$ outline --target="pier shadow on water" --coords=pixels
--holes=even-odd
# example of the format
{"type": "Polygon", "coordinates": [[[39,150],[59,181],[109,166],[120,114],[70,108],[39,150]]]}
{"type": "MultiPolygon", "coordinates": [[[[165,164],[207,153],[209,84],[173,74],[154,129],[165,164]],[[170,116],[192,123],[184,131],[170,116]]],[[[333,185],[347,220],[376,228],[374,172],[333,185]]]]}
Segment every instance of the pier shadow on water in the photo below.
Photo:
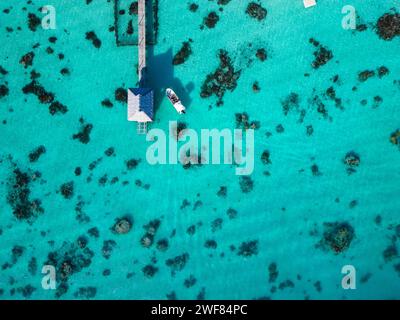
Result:
{"type": "Polygon", "coordinates": [[[163,99],[167,99],[165,92],[167,88],[173,89],[182,101],[182,104],[189,108],[192,101],[190,94],[194,89],[194,83],[190,82],[185,85],[174,75],[174,66],[172,63],[173,57],[172,48],[161,54],[154,55],[154,46],[147,46],[147,65],[141,86],[151,88],[154,90],[154,95],[155,99],[154,104],[155,113],[159,108],[163,99]]]}

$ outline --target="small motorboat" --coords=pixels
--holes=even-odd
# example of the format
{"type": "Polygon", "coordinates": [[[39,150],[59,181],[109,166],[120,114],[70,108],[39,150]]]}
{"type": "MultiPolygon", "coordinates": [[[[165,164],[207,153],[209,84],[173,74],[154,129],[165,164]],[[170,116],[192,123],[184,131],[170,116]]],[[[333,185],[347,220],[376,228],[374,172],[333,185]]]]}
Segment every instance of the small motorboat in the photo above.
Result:
{"type": "Polygon", "coordinates": [[[185,114],[185,108],[182,104],[181,101],[174,91],[172,89],[168,88],[166,91],[166,94],[173,106],[179,114],[185,114]]]}

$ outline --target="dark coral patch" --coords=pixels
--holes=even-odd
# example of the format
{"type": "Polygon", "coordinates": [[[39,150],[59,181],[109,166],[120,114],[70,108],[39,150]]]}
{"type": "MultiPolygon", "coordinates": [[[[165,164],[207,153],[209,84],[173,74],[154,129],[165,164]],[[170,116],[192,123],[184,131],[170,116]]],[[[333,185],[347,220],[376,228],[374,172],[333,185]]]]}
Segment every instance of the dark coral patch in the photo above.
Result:
{"type": "Polygon", "coordinates": [[[259,254],[258,253],[258,240],[251,240],[253,241],[242,242],[240,246],[237,254],[240,256],[248,257],[259,254]]]}
{"type": "Polygon", "coordinates": [[[315,176],[319,176],[323,174],[319,171],[319,167],[315,164],[314,163],[311,167],[311,171],[314,177],[315,176]]]}
{"type": "Polygon", "coordinates": [[[116,221],[112,228],[112,231],[117,234],[125,234],[129,232],[131,230],[132,226],[132,219],[128,217],[124,217],[116,220],[116,221]]]}
{"type": "Polygon", "coordinates": [[[384,76],[388,75],[390,72],[390,71],[387,67],[383,66],[379,67],[377,71],[378,71],[378,77],[381,78],[384,76]]]}
{"type": "Polygon", "coordinates": [[[267,15],[267,10],[259,4],[255,2],[250,2],[252,3],[249,3],[246,9],[246,13],[251,17],[256,19],[259,21],[261,21],[265,19],[267,15]]]}
{"type": "Polygon", "coordinates": [[[4,85],[0,85],[0,98],[2,98],[8,95],[9,93],[9,89],[6,85],[2,84],[4,85]]]}
{"type": "Polygon", "coordinates": [[[146,231],[144,235],[142,236],[141,241],[141,245],[146,248],[147,248],[151,247],[154,241],[154,238],[157,231],[160,226],[161,222],[159,219],[154,219],[144,226],[144,228],[146,231]]]}
{"type": "Polygon", "coordinates": [[[73,181],[71,181],[66,183],[65,183],[60,186],[60,191],[62,195],[65,199],[70,199],[73,197],[74,193],[74,185],[73,181]]]}
{"type": "Polygon", "coordinates": [[[35,175],[29,174],[31,173],[21,171],[18,167],[13,171],[13,175],[10,177],[9,184],[10,187],[7,196],[7,201],[11,207],[13,211],[13,215],[19,220],[24,220],[30,223],[40,214],[44,212],[43,208],[41,206],[41,201],[38,199],[31,200],[30,197],[31,190],[30,189],[30,185],[35,175]]]}
{"type": "Polygon", "coordinates": [[[215,232],[222,229],[223,221],[223,219],[221,218],[216,218],[216,219],[212,221],[211,226],[212,233],[213,232],[215,232]]]}
{"type": "Polygon", "coordinates": [[[204,19],[203,23],[210,29],[215,27],[219,20],[219,17],[216,12],[212,11],[214,12],[209,13],[204,19]]]}
{"type": "Polygon", "coordinates": [[[197,295],[196,299],[199,300],[205,300],[206,298],[206,294],[205,289],[203,286],[200,291],[197,295]]]}
{"type": "Polygon", "coordinates": [[[136,168],[140,162],[140,159],[131,159],[127,161],[126,162],[126,166],[128,170],[132,170],[136,168]]]}
{"type": "Polygon", "coordinates": [[[277,264],[273,262],[273,263],[270,264],[268,268],[269,274],[269,282],[271,283],[275,282],[279,274],[277,267],[277,264]]]}
{"type": "Polygon", "coordinates": [[[30,30],[35,32],[36,31],[38,26],[41,25],[41,19],[39,17],[32,13],[29,13],[28,16],[28,26],[30,30]]]}
{"type": "Polygon", "coordinates": [[[26,68],[29,66],[32,66],[35,55],[34,52],[30,52],[21,57],[21,58],[19,62],[21,64],[26,68]]]}
{"type": "Polygon", "coordinates": [[[263,48],[261,48],[257,50],[256,55],[256,56],[259,60],[263,62],[264,61],[267,59],[267,53],[265,49],[263,48]]]}
{"type": "Polygon", "coordinates": [[[150,264],[143,267],[142,271],[144,275],[148,278],[152,278],[157,273],[158,269],[158,268],[150,264]]]}
{"type": "Polygon", "coordinates": [[[390,142],[395,145],[399,146],[400,149],[400,129],[398,129],[390,135],[390,142]]]}
{"type": "Polygon", "coordinates": [[[33,81],[25,86],[24,86],[22,90],[24,94],[32,94],[36,95],[39,100],[40,103],[44,103],[45,104],[50,103],[54,101],[54,94],[50,92],[46,91],[46,89],[39,83],[35,80],[33,80],[33,81]]]}
{"type": "Polygon", "coordinates": [[[131,3],[129,9],[129,14],[132,15],[137,15],[138,13],[138,1],[135,1],[131,3]]]}
{"type": "Polygon", "coordinates": [[[361,159],[360,161],[360,157],[356,152],[352,151],[351,151],[346,154],[344,159],[343,161],[346,166],[346,169],[349,174],[356,172],[356,170],[355,168],[359,166],[361,159]]]}
{"type": "Polygon", "coordinates": [[[184,282],[184,286],[187,288],[193,287],[196,284],[197,280],[193,275],[190,275],[189,278],[185,279],[184,282]]]}
{"type": "Polygon", "coordinates": [[[184,253],[181,255],[179,255],[173,258],[168,259],[166,260],[166,264],[169,268],[170,266],[171,271],[173,274],[177,271],[182,271],[189,259],[189,255],[188,253],[184,253]]]}
{"type": "Polygon", "coordinates": [[[218,99],[218,104],[222,104],[223,97],[228,90],[233,91],[237,86],[237,82],[240,76],[241,71],[235,71],[233,66],[232,61],[228,54],[225,50],[219,50],[219,56],[220,64],[218,68],[212,73],[208,75],[202,85],[200,94],[202,98],[207,98],[213,95],[216,95],[218,99]]]}
{"type": "Polygon", "coordinates": [[[111,99],[105,99],[101,102],[102,106],[103,106],[107,108],[111,108],[113,107],[113,103],[109,100],[111,99]]]}
{"type": "Polygon", "coordinates": [[[187,61],[189,57],[192,53],[191,45],[190,44],[191,40],[183,42],[181,49],[175,54],[175,55],[172,62],[173,65],[178,65],[182,64],[187,61]]]}
{"type": "Polygon", "coordinates": [[[289,280],[284,280],[286,281],[281,282],[278,287],[281,290],[288,288],[294,288],[294,284],[293,281],[289,280]]]}
{"type": "Polygon", "coordinates": [[[300,107],[300,95],[294,92],[291,92],[288,96],[284,98],[281,102],[282,109],[285,116],[286,116],[290,113],[293,112],[299,115],[299,120],[298,120],[300,123],[303,122],[304,118],[306,114],[306,110],[300,107]]]}
{"type": "Polygon", "coordinates": [[[103,240],[102,253],[102,254],[105,259],[109,259],[111,256],[113,250],[116,246],[118,244],[113,240],[105,240],[104,242],[103,240]]]}
{"type": "Polygon", "coordinates": [[[261,160],[264,165],[271,164],[270,156],[270,152],[268,150],[264,150],[261,156],[261,160]]]}
{"type": "Polygon", "coordinates": [[[115,156],[115,149],[113,147],[109,147],[109,148],[105,150],[104,154],[108,157],[115,156]]]}
{"type": "Polygon", "coordinates": [[[37,259],[34,257],[32,257],[29,262],[28,265],[28,271],[32,276],[36,275],[38,267],[37,259]]]}
{"type": "Polygon", "coordinates": [[[367,70],[360,72],[358,75],[358,79],[360,82],[364,82],[370,78],[375,76],[375,71],[371,70],[367,70]]]}
{"type": "Polygon", "coordinates": [[[29,160],[30,162],[34,162],[38,161],[41,156],[45,153],[46,153],[46,148],[42,145],[36,148],[30,153],[29,154],[29,160]]]}
{"type": "Polygon", "coordinates": [[[258,121],[250,121],[249,116],[246,112],[242,112],[244,113],[236,113],[235,116],[235,120],[236,128],[239,129],[247,130],[250,129],[255,129],[255,130],[260,128],[260,122],[258,121]]]}
{"type": "Polygon", "coordinates": [[[233,219],[236,218],[238,213],[237,210],[233,209],[234,208],[230,208],[227,210],[227,214],[229,218],[229,219],[233,219]]]}
{"type": "Polygon", "coordinates": [[[163,252],[167,250],[169,246],[169,244],[168,239],[164,238],[157,241],[157,245],[156,246],[159,251],[163,252]]]}
{"type": "Polygon", "coordinates": [[[385,262],[389,262],[394,260],[394,259],[398,257],[398,250],[396,245],[394,242],[388,246],[383,252],[383,257],[385,261],[385,262]]]}
{"type": "Polygon", "coordinates": [[[61,114],[66,114],[64,113],[68,112],[68,107],[57,101],[54,101],[54,102],[50,104],[49,109],[50,114],[52,115],[61,114]]]}
{"type": "Polygon", "coordinates": [[[7,75],[8,73],[7,69],[6,71],[0,64],[0,74],[3,75],[7,75]]]}
{"type": "Polygon", "coordinates": [[[116,100],[122,103],[127,103],[127,90],[123,88],[120,87],[115,90],[115,100],[116,100]]]}
{"type": "Polygon", "coordinates": [[[210,249],[216,249],[217,247],[217,242],[214,240],[206,240],[205,244],[204,242],[204,247],[210,249]]]}
{"type": "Polygon", "coordinates": [[[91,228],[87,231],[89,235],[95,238],[98,238],[100,235],[98,228],[94,227],[91,228]]]}
{"type": "Polygon", "coordinates": [[[333,223],[324,223],[324,228],[323,237],[320,243],[323,249],[331,249],[336,255],[348,249],[355,235],[354,228],[347,222],[335,222],[333,223]]]}
{"type": "Polygon", "coordinates": [[[306,132],[307,136],[311,136],[313,134],[314,130],[313,126],[312,125],[308,125],[307,127],[306,125],[306,132]]]}
{"type": "Polygon", "coordinates": [[[324,65],[333,58],[333,54],[331,50],[330,50],[326,47],[322,46],[319,42],[312,38],[308,41],[310,41],[310,43],[314,45],[317,49],[314,53],[315,59],[312,63],[312,68],[317,69],[324,65]]]}
{"type": "Polygon", "coordinates": [[[194,235],[196,231],[196,226],[194,225],[192,225],[188,227],[186,231],[188,233],[186,234],[193,235],[194,235]]]}
{"type": "Polygon", "coordinates": [[[192,12],[196,12],[198,10],[199,6],[195,3],[191,3],[189,6],[189,10],[192,12]]]}
{"type": "Polygon", "coordinates": [[[67,68],[62,68],[60,71],[61,75],[65,76],[70,75],[70,70],[67,68]]]}
{"type": "Polygon", "coordinates": [[[253,92],[257,93],[260,92],[261,88],[260,89],[259,82],[257,81],[255,81],[252,86],[253,92]]]}
{"type": "Polygon", "coordinates": [[[80,120],[81,126],[82,124],[80,132],[73,134],[72,138],[75,140],[76,139],[80,141],[81,143],[86,144],[90,141],[90,134],[93,128],[93,125],[89,123],[85,123],[84,119],[82,117],[80,120]]]}
{"type": "Polygon", "coordinates": [[[34,291],[37,289],[32,286],[32,285],[29,284],[23,287],[17,288],[17,292],[22,294],[23,297],[27,299],[29,299],[34,291]]]}
{"type": "Polygon", "coordinates": [[[100,48],[102,43],[101,44],[101,40],[99,39],[94,31],[89,31],[91,32],[86,32],[86,39],[91,41],[95,48],[100,48]]]}
{"type": "Polygon", "coordinates": [[[69,287],[68,284],[68,280],[71,275],[78,273],[84,269],[90,266],[94,253],[90,248],[86,246],[82,248],[77,242],[69,243],[71,242],[65,242],[61,248],[48,254],[48,261],[44,264],[54,266],[57,272],[56,276],[57,282],[56,297],[58,298],[67,292],[69,287]]]}
{"type": "Polygon", "coordinates": [[[399,36],[400,36],[400,14],[396,13],[392,14],[386,13],[378,19],[376,27],[376,31],[378,35],[381,39],[389,41],[393,39],[394,37],[399,36]]]}
{"type": "Polygon", "coordinates": [[[227,195],[227,187],[225,186],[221,186],[219,191],[217,192],[217,196],[220,197],[221,197],[225,198],[227,195]]]}
{"type": "Polygon", "coordinates": [[[241,189],[243,193],[248,193],[252,191],[253,189],[254,182],[253,181],[249,176],[241,176],[239,179],[239,184],[241,189]]]}
{"type": "Polygon", "coordinates": [[[21,256],[25,253],[26,249],[25,247],[19,245],[15,245],[12,249],[12,263],[15,264],[21,256]]]}

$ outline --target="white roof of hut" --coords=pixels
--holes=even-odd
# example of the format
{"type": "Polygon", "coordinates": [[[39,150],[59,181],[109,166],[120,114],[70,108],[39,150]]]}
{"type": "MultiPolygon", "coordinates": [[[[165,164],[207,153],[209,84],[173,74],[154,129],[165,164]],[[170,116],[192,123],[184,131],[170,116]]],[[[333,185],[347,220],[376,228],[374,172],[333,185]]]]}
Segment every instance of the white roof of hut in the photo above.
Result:
{"type": "Polygon", "coordinates": [[[128,89],[128,121],[145,122],[152,122],[154,117],[154,94],[152,89],[146,88],[134,88],[132,89],[128,89]]]}

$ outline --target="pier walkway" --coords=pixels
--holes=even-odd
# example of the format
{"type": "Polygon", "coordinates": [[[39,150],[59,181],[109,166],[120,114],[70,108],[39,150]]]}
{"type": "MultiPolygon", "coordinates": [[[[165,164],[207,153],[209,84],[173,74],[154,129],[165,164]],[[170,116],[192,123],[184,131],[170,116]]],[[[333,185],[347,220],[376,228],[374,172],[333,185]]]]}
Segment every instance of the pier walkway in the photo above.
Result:
{"type": "Polygon", "coordinates": [[[139,82],[140,82],[142,78],[143,73],[142,75],[143,70],[146,66],[146,11],[145,13],[146,7],[145,0],[139,0],[138,3],[138,27],[139,33],[138,46],[139,50],[138,59],[139,59],[138,64],[138,78],[139,82]]]}

